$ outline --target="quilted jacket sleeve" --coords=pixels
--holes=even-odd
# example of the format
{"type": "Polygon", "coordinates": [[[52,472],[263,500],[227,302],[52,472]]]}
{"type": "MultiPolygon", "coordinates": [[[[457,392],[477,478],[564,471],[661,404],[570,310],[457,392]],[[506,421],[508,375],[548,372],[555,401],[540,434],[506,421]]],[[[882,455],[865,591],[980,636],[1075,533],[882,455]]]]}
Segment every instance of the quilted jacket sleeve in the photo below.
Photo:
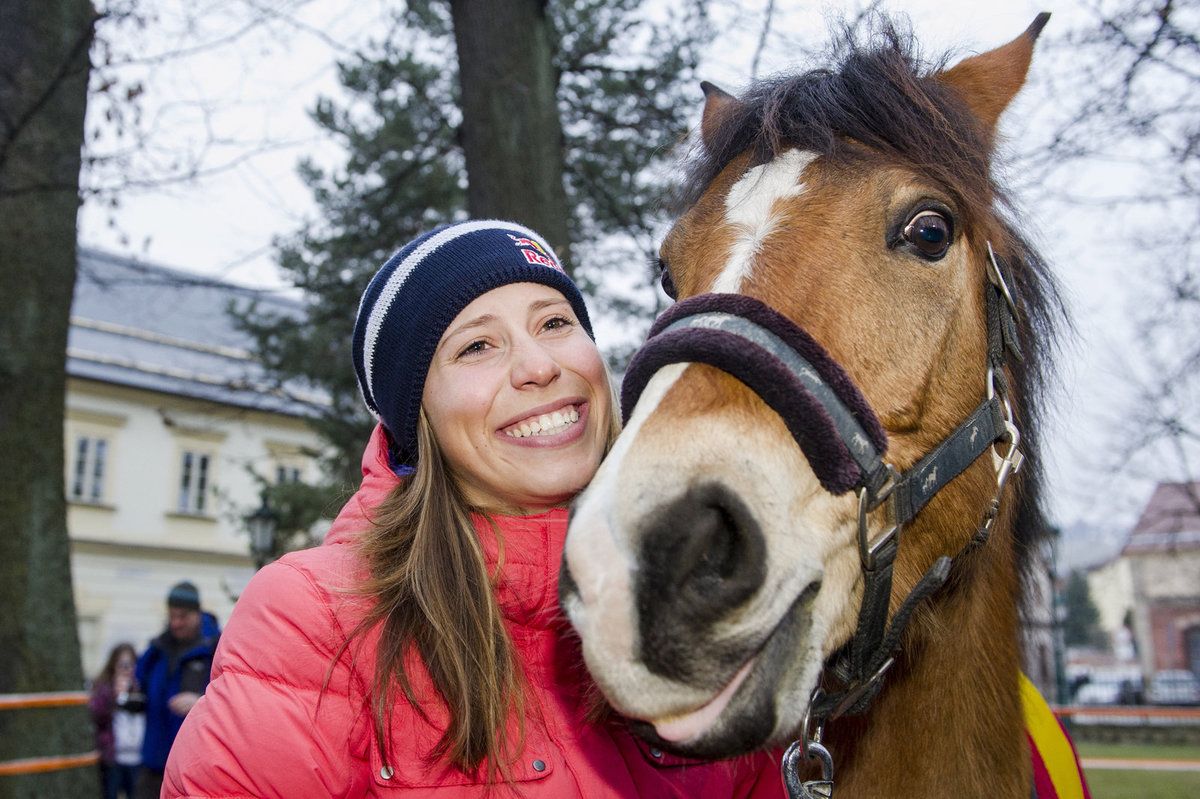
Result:
{"type": "Polygon", "coordinates": [[[345,598],[328,590],[302,560],[291,556],[260,570],[239,599],[217,651],[208,692],[189,713],[171,751],[165,774],[162,797],[363,797],[369,784],[370,715],[364,702],[362,679],[352,670],[353,649],[337,654],[346,634],[332,608],[345,598]]]}

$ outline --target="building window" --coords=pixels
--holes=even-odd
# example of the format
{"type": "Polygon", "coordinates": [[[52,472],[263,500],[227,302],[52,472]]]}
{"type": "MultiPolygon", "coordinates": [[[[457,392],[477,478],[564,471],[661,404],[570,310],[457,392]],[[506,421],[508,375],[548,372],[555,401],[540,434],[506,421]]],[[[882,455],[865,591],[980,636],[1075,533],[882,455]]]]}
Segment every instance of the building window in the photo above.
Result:
{"type": "Polygon", "coordinates": [[[108,442],[105,438],[88,435],[76,436],[74,451],[74,462],[70,472],[69,497],[72,501],[92,503],[103,502],[108,442]]]}
{"type": "Polygon", "coordinates": [[[276,484],[297,483],[302,482],[302,471],[300,467],[282,464],[277,466],[276,471],[276,484]]]}
{"type": "Polygon", "coordinates": [[[210,454],[189,450],[185,450],[182,456],[181,477],[178,501],[178,510],[182,513],[204,515],[206,510],[206,497],[210,479],[210,454]]]}

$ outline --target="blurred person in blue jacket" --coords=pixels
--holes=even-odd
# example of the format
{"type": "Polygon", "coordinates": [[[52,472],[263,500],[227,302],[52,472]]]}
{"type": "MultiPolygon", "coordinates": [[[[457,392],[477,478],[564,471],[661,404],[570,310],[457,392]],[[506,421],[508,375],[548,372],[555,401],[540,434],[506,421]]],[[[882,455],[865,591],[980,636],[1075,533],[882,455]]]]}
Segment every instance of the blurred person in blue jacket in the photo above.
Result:
{"type": "Polygon", "coordinates": [[[202,611],[199,591],[193,583],[184,580],[172,587],[167,597],[168,621],[164,632],[152,640],[137,662],[136,677],[146,696],[146,727],[142,750],[142,768],[138,783],[138,797],[159,797],[163,772],[170,749],[185,717],[205,690],[209,682],[212,663],[220,632],[216,617],[207,611],[202,611]]]}

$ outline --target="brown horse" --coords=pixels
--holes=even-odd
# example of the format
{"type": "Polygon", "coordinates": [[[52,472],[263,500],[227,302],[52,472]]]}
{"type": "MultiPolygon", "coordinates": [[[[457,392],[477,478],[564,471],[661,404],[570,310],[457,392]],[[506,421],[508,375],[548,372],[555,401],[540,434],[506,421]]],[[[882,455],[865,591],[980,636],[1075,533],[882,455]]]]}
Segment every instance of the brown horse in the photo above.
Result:
{"type": "Polygon", "coordinates": [[[573,512],[562,572],[562,603],[581,637],[586,661],[607,699],[655,744],[689,756],[728,756],[822,732],[835,761],[839,797],[1029,797],[1030,767],[1019,698],[1019,611],[1023,570],[1046,527],[1039,505],[1036,413],[1061,304],[1045,266],[1028,244],[991,171],[997,120],[1024,83],[1036,39],[1048,16],[1008,44],[948,67],[921,66],[910,38],[886,23],[864,44],[847,35],[835,67],[754,84],[740,99],[706,84],[700,153],[689,163],[683,211],[660,249],[665,282],[681,299],[656,326],[625,381],[627,427],[573,512]]]}

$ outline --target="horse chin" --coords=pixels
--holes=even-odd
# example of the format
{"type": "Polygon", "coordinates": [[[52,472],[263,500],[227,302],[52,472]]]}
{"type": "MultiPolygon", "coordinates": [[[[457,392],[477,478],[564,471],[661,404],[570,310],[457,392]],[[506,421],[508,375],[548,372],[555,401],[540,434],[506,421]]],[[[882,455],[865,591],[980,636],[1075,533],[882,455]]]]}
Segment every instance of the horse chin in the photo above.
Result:
{"type": "Polygon", "coordinates": [[[823,664],[820,639],[811,612],[819,584],[815,583],[800,594],[762,647],[737,670],[728,684],[705,705],[682,716],[654,721],[633,720],[631,728],[651,745],[682,756],[708,759],[733,757],[789,741],[800,723],[823,664]]]}

